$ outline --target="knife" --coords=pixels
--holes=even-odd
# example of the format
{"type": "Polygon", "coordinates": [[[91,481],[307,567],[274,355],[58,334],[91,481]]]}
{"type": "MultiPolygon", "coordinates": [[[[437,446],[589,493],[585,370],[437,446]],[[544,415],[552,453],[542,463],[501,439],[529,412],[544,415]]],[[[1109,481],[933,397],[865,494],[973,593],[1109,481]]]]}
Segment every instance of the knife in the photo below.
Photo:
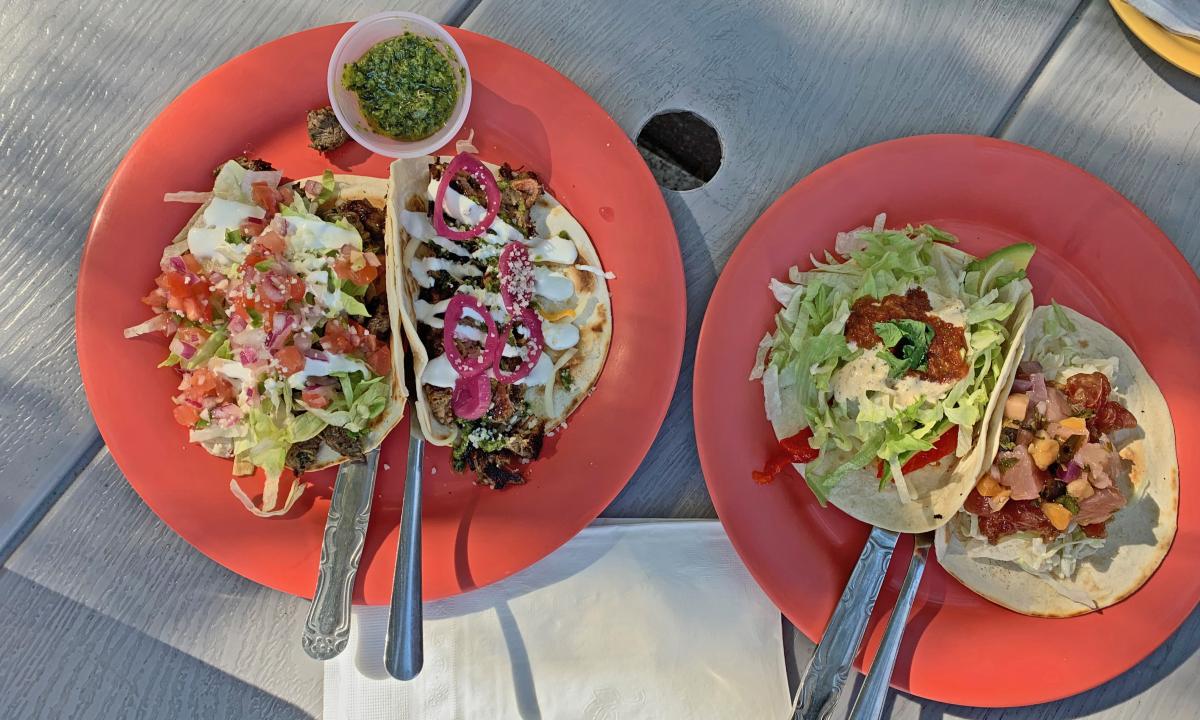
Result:
{"type": "Polygon", "coordinates": [[[364,458],[343,463],[338,469],[323,537],[317,583],[302,639],[302,646],[307,654],[317,660],[329,660],[343,651],[349,639],[352,589],[365,541],[380,450],[375,447],[364,458]]]}
{"type": "Polygon", "coordinates": [[[410,423],[410,439],[396,565],[390,606],[388,632],[385,645],[385,667],[391,676],[400,680],[411,680],[419,674],[423,665],[423,624],[421,554],[421,502],[424,446],[426,442],[416,417],[410,423]]]}
{"type": "Polygon", "coordinates": [[[824,720],[831,715],[863,636],[898,538],[898,533],[874,527],[869,535],[855,567],[822,637],[818,644],[801,680],[797,717],[806,720],[824,720]]]}

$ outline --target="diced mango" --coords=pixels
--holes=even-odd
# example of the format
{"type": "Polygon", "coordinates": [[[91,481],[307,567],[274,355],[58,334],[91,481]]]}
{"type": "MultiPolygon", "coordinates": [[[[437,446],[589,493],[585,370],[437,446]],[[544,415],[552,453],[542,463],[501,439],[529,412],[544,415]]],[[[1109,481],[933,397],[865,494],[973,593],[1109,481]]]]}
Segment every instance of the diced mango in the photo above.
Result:
{"type": "Polygon", "coordinates": [[[1067,493],[1071,496],[1078,499],[1085,499],[1092,496],[1095,492],[1091,484],[1086,478],[1081,477],[1067,484],[1066,489],[1067,493]]]}
{"type": "Polygon", "coordinates": [[[1057,530],[1062,531],[1066,530],[1072,518],[1072,514],[1067,508],[1060,504],[1051,502],[1041,504],[1041,508],[1046,517],[1057,530]]]}
{"type": "Polygon", "coordinates": [[[1011,489],[1008,488],[1004,488],[994,496],[988,498],[988,502],[992,512],[999,512],[1011,497],[1011,489]]]}
{"type": "Polygon", "coordinates": [[[1028,452],[1037,467],[1044,470],[1057,459],[1060,449],[1059,443],[1055,439],[1045,437],[1035,439],[1030,445],[1028,452]]]}
{"type": "Polygon", "coordinates": [[[995,496],[1001,491],[1002,487],[999,483],[988,474],[984,474],[978,482],[976,488],[980,495],[990,498],[995,496]]]}
{"type": "Polygon", "coordinates": [[[1083,432],[1087,431],[1085,418],[1080,417],[1069,417],[1059,422],[1059,425],[1063,428],[1083,432]]]}
{"type": "Polygon", "coordinates": [[[1028,406],[1028,396],[1023,393],[1017,393],[1009,396],[1006,401],[1004,414],[1006,418],[1017,421],[1024,421],[1028,406]]]}

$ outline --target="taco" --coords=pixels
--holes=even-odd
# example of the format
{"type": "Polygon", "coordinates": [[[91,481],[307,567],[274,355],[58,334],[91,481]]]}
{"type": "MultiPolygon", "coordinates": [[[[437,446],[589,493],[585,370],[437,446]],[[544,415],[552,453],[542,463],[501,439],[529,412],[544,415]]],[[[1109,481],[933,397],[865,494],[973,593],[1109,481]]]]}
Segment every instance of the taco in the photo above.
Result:
{"type": "Polygon", "coordinates": [[[1004,403],[996,412],[1003,424],[998,452],[978,476],[962,510],[936,535],[936,550],[942,566],[974,592],[1015,611],[1036,616],[1065,617],[1086,613],[1114,604],[1137,590],[1163,561],[1176,533],[1178,496],[1178,468],[1171,417],[1162,394],[1130,347],[1109,329],[1076,311],[1056,305],[1037,307],[1029,327],[1024,359],[1004,403]]]}
{"type": "Polygon", "coordinates": [[[1024,272],[1034,248],[1025,242],[1007,247],[979,260],[953,247],[954,237],[930,225],[888,231],[882,214],[871,227],[838,234],[835,256],[829,252],[808,271],[791,268],[787,282],[773,279],[769,287],[781,305],[774,332],[763,337],[751,379],[761,379],[767,416],[780,443],[780,450],[754,478],[765,483],[789,463],[797,467],[821,505],[830,503],[864,522],[898,532],[924,532],[944,524],[962,504],[1000,428],[990,420],[1002,389],[1010,383],[1033,302],[1024,272]]]}
{"type": "Polygon", "coordinates": [[[265,477],[261,505],[256,505],[233,477],[230,489],[254,515],[271,516],[285,514],[305,491],[300,474],[339,463],[377,446],[404,413],[403,352],[396,329],[400,322],[389,279],[397,274],[395,253],[390,250],[387,213],[388,180],[331,174],[280,185],[281,175],[261,160],[238,158],[218,168],[212,193],[169,193],[165,200],[202,203],[192,218],[163,252],[155,290],[143,300],[156,313],[153,319],[125,331],[126,338],[158,331],[171,338],[168,357],[159,367],[172,367],[182,375],[173,416],[189,430],[189,439],[215,455],[233,459],[233,476],[245,476],[262,467],[265,477]],[[286,467],[296,476],[282,496],[279,487],[286,467]]]}
{"type": "Polygon", "coordinates": [[[394,245],[402,267],[397,289],[404,328],[412,352],[416,396],[415,411],[428,442],[451,447],[455,470],[475,472],[478,482],[497,489],[524,482],[519,466],[539,457],[545,435],[560,427],[591,391],[603,368],[612,335],[612,315],[606,274],[587,232],[547,190],[536,173],[483,163],[465,152],[454,157],[403,159],[392,164],[394,245]]]}

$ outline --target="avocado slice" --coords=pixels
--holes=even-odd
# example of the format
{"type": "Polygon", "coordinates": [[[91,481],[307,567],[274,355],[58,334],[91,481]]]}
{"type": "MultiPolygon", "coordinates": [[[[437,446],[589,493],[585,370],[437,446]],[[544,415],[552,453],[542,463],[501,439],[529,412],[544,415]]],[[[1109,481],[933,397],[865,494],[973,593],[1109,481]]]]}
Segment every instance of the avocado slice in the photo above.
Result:
{"type": "Polygon", "coordinates": [[[966,268],[967,272],[978,271],[981,278],[1000,278],[1007,275],[1012,275],[1016,277],[1025,277],[1024,272],[1036,250],[1033,244],[1025,242],[1008,245],[993,252],[986,257],[974,260],[967,264],[966,268]]]}

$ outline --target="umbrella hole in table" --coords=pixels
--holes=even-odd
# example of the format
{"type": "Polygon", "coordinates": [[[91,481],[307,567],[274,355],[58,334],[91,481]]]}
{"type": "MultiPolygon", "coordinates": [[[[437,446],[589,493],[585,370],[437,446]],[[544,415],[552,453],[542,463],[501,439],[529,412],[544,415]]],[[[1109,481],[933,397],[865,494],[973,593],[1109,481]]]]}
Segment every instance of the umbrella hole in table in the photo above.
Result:
{"type": "Polygon", "coordinates": [[[714,177],[723,160],[723,148],[718,132],[709,121],[694,112],[682,110],[658,112],[644,124],[637,134],[636,144],[660,187],[680,191],[698,189],[714,177]]]}

